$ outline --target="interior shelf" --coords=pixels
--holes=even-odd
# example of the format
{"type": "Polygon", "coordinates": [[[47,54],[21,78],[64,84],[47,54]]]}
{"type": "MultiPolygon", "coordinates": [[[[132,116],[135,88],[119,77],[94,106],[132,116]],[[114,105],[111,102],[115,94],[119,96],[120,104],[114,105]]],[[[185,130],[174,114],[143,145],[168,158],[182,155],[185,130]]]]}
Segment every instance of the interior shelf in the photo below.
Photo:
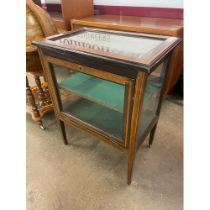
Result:
{"type": "Polygon", "coordinates": [[[92,76],[82,73],[76,73],[74,74],[73,74],[67,79],[59,83],[59,87],[70,91],[75,94],[94,102],[95,102],[104,106],[115,110],[119,112],[123,113],[124,101],[124,93],[125,87],[122,85],[112,82],[105,80],[92,76]]]}
{"type": "Polygon", "coordinates": [[[69,98],[70,100],[65,102],[63,105],[63,111],[81,120],[110,134],[115,136],[120,139],[123,139],[123,114],[121,113],[105,107],[99,104],[90,101],[79,97],[78,96],[74,96],[69,98]]]}
{"type": "MultiPolygon", "coordinates": [[[[125,86],[112,82],[82,73],[78,72],[73,74],[58,84],[62,95],[66,98],[63,104],[63,111],[81,120],[110,134],[115,136],[120,139],[123,139],[123,128],[124,98],[125,86]]],[[[155,117],[155,113],[149,109],[154,106],[152,102],[156,98],[160,91],[160,84],[152,80],[153,81],[148,80],[147,83],[144,95],[144,104],[140,121],[141,125],[137,136],[141,135],[149,124],[155,117]]]]}
{"type": "MultiPolygon", "coordinates": [[[[59,87],[64,90],[70,91],[72,93],[89,100],[93,102],[97,103],[106,107],[112,109],[121,113],[123,113],[124,103],[124,98],[125,86],[112,82],[105,80],[92,76],[82,73],[77,73],[73,74],[65,80],[59,83],[59,87]]],[[[146,90],[144,96],[144,101],[149,99],[152,94],[156,91],[159,90],[159,85],[154,82],[148,81],[147,83],[146,90]]]]}

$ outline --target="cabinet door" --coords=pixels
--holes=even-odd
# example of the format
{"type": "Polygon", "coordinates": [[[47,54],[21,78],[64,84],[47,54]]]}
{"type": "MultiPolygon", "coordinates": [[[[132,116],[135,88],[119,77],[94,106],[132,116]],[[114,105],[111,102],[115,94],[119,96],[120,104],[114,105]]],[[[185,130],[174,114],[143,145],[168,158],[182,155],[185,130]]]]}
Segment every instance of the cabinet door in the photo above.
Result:
{"type": "Polygon", "coordinates": [[[78,71],[78,69],[66,67],[50,63],[50,66],[55,79],[58,94],[61,104],[61,112],[72,119],[80,125],[84,125],[88,127],[88,129],[92,129],[96,132],[100,132],[101,134],[106,136],[114,141],[118,142],[121,146],[125,147],[127,143],[128,133],[128,125],[130,105],[131,99],[130,100],[132,86],[132,82],[127,79],[123,80],[123,78],[108,73],[104,74],[97,70],[91,72],[88,68],[86,72],[84,66],[83,71],[78,71]]]}

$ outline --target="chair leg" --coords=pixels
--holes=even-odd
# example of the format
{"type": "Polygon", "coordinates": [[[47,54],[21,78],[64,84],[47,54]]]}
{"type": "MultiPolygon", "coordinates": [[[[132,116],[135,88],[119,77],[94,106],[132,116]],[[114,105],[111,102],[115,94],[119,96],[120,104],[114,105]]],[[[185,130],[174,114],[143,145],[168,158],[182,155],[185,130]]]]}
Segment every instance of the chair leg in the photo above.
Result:
{"type": "MultiPolygon", "coordinates": [[[[52,104],[51,98],[49,92],[48,85],[44,87],[44,91],[46,103],[48,104],[52,104]]],[[[47,82],[45,77],[42,78],[44,78],[44,81],[47,85],[47,82]]]]}
{"type": "Polygon", "coordinates": [[[36,84],[38,88],[38,95],[40,103],[40,106],[43,106],[45,103],[44,92],[42,88],[41,83],[39,76],[36,75],[34,76],[36,84]]]}
{"type": "Polygon", "coordinates": [[[27,100],[29,104],[32,108],[32,113],[34,118],[39,119],[39,120],[36,121],[38,125],[39,125],[41,129],[45,129],[41,120],[40,121],[40,114],[38,109],[37,108],[35,101],[34,96],[29,85],[28,79],[26,75],[26,90],[27,100]]]}

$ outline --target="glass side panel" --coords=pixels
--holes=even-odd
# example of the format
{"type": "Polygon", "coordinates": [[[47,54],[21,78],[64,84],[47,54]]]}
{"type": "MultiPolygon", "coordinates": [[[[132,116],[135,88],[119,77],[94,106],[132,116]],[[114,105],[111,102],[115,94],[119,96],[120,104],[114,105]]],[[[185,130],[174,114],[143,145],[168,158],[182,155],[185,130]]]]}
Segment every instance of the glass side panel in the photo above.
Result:
{"type": "Polygon", "coordinates": [[[140,142],[141,137],[150,124],[157,115],[157,110],[159,102],[161,91],[163,84],[165,76],[165,67],[164,69],[165,63],[168,61],[164,61],[156,68],[154,72],[149,75],[146,86],[144,94],[144,98],[142,110],[140,119],[139,124],[138,135],[138,139],[140,142]]]}
{"type": "Polygon", "coordinates": [[[104,51],[102,52],[114,53],[122,56],[126,56],[136,58],[140,58],[147,53],[155,48],[163,42],[165,41],[165,39],[157,38],[153,37],[139,36],[130,35],[114,34],[110,32],[98,31],[82,31],[76,34],[71,34],[66,36],[50,39],[56,42],[54,43],[60,44],[66,47],[70,47],[74,46],[78,47],[82,50],[89,49],[93,50],[97,52],[104,51]]]}
{"type": "Polygon", "coordinates": [[[116,137],[123,142],[124,136],[124,118],[123,114],[124,110],[124,102],[125,86],[89,75],[79,72],[74,71],[63,67],[52,64],[51,65],[55,75],[60,96],[62,105],[62,111],[78,119],[83,122],[99,129],[103,132],[107,133],[116,137]]]}

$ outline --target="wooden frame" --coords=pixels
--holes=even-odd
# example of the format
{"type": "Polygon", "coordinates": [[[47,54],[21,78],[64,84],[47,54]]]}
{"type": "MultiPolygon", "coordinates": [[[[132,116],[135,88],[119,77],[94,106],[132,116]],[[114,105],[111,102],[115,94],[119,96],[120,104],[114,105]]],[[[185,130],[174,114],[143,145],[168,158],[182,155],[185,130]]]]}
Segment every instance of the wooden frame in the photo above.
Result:
{"type": "MultiPolygon", "coordinates": [[[[52,44],[52,40],[60,36],[55,36],[49,38],[43,42],[34,42],[39,48],[39,53],[48,84],[54,107],[56,119],[60,128],[65,144],[68,144],[64,123],[81,129],[86,131],[123,152],[128,155],[128,172],[127,183],[130,184],[131,182],[136,152],[138,148],[148,134],[150,133],[149,145],[152,145],[160,111],[161,103],[163,95],[164,86],[162,85],[158,101],[158,107],[156,111],[155,116],[141,136],[140,144],[137,145],[137,134],[144,98],[144,94],[147,81],[149,75],[160,63],[165,62],[164,70],[165,74],[163,84],[166,78],[168,61],[172,50],[179,42],[177,38],[167,40],[165,36],[166,43],[160,47],[160,52],[156,49],[140,61],[136,61],[128,62],[124,56],[119,59],[114,56],[112,58],[104,56],[77,50],[73,48],[65,48],[56,44],[52,44]],[[95,77],[121,84],[125,86],[124,109],[124,142],[120,142],[118,138],[91,125],[63,111],[62,105],[54,72],[51,64],[54,64],[69,68],[79,72],[85,73],[95,77]],[[99,66],[94,67],[93,62],[94,60],[101,61],[99,66]],[[113,64],[111,68],[107,66],[107,61],[113,64]],[[122,67],[123,71],[116,71],[116,68],[121,68],[122,67]]],[[[83,29],[76,32],[72,32],[69,34],[77,33],[88,29],[83,29]]],[[[134,35],[131,33],[122,33],[124,36],[129,35],[134,35]]],[[[148,37],[156,37],[158,36],[148,35],[148,37]]],[[[60,37],[67,36],[62,34],[60,37]]],[[[161,35],[159,38],[163,38],[161,35]]]]}
{"type": "Polygon", "coordinates": [[[160,59],[173,48],[175,47],[180,40],[178,38],[167,36],[154,35],[139,33],[126,32],[118,31],[87,28],[81,28],[83,29],[78,29],[73,31],[51,36],[44,40],[46,41],[42,44],[46,46],[50,46],[55,49],[60,49],[64,48],[64,46],[60,44],[53,42],[57,39],[59,39],[67,37],[70,35],[72,36],[86,31],[91,32],[108,33],[116,35],[126,36],[139,37],[144,37],[156,39],[161,40],[165,40],[164,42],[150,52],[149,52],[145,55],[139,59],[125,56],[109,52],[110,53],[94,51],[94,49],[85,49],[78,46],[76,46],[69,44],[68,43],[69,47],[65,47],[65,50],[71,52],[75,51],[75,50],[79,51],[84,54],[88,53],[89,57],[92,54],[97,57],[102,56],[106,56],[108,61],[110,57],[116,59],[122,60],[128,62],[126,63],[138,64],[138,68],[142,68],[142,70],[147,72],[150,73],[156,66],[156,65],[160,59]]]}

